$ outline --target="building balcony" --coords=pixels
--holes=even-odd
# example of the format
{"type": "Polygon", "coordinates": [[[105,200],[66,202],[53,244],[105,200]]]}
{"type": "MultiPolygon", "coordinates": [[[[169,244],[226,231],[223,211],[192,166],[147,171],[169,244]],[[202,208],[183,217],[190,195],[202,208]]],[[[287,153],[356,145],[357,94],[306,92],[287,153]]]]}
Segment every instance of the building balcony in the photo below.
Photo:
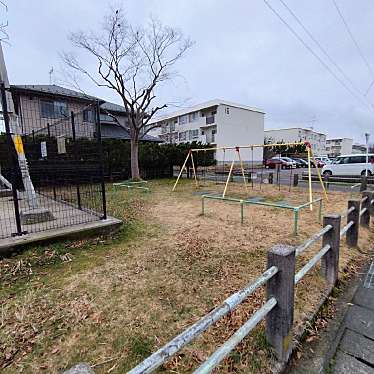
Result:
{"type": "Polygon", "coordinates": [[[215,120],[215,116],[213,115],[214,116],[205,117],[205,123],[201,123],[200,126],[200,128],[204,128],[208,127],[213,126],[216,124],[215,120]]]}

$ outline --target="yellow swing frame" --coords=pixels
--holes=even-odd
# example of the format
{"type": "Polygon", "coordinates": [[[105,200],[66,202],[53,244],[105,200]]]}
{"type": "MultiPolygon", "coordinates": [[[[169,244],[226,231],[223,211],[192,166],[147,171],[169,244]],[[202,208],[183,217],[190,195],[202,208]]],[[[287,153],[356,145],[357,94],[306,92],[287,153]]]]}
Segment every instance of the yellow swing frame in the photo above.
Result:
{"type": "MultiPolygon", "coordinates": [[[[199,149],[190,149],[182,167],[174,184],[172,190],[174,192],[178,184],[183,172],[186,168],[187,163],[190,157],[196,186],[199,187],[194,160],[193,153],[211,151],[224,150],[222,151],[231,150],[235,150],[239,161],[244,184],[247,192],[248,192],[248,188],[242,159],[240,153],[240,149],[246,149],[261,148],[280,146],[291,146],[304,145],[307,147],[308,163],[308,178],[309,196],[310,210],[313,210],[313,198],[312,181],[311,164],[313,159],[314,164],[316,167],[317,173],[326,201],[328,201],[328,195],[320,172],[315,158],[312,151],[311,146],[308,142],[293,142],[289,143],[282,143],[266,144],[260,145],[256,144],[239,146],[216,147],[199,149]]],[[[229,172],[222,195],[222,199],[225,197],[232,174],[235,162],[233,158],[230,167],[229,172]]]]}

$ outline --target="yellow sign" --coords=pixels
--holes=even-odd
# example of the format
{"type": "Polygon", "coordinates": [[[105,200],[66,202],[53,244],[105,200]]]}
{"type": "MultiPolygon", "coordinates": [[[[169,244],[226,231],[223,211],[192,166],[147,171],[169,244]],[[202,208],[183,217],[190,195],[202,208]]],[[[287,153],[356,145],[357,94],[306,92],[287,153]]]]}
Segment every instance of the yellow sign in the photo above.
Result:
{"type": "Polygon", "coordinates": [[[22,155],[24,154],[24,151],[23,144],[21,136],[17,135],[16,134],[13,138],[14,143],[17,154],[22,155]]]}

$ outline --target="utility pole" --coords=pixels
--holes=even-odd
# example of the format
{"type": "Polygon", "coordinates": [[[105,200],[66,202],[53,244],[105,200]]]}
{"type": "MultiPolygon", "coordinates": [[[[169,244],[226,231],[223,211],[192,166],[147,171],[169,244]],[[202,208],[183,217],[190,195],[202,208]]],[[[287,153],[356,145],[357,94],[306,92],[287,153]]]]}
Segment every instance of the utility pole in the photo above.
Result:
{"type": "Polygon", "coordinates": [[[28,203],[29,206],[32,210],[38,207],[37,199],[34,187],[30,177],[27,161],[25,156],[19,123],[19,117],[15,113],[13,100],[8,88],[10,88],[6,66],[1,43],[0,41],[0,83],[4,85],[5,89],[8,89],[5,94],[6,96],[7,111],[9,116],[9,124],[11,136],[16,150],[17,152],[18,162],[20,169],[28,203]]]}

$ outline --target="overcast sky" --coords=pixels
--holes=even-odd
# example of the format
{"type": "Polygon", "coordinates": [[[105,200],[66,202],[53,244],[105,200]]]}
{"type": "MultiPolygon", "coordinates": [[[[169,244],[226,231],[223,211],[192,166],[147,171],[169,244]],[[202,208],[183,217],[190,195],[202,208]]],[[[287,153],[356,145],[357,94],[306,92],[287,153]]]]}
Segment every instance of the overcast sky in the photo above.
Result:
{"type": "MultiPolygon", "coordinates": [[[[370,103],[374,103],[374,87],[365,98],[364,94],[374,77],[374,70],[370,71],[362,59],[337,12],[332,0],[284,0],[347,75],[359,92],[360,100],[351,95],[303,45],[271,11],[262,0],[130,0],[122,2],[130,21],[136,24],[144,24],[150,15],[155,16],[165,24],[179,28],[196,43],[178,66],[180,76],[157,92],[159,101],[171,102],[178,101],[188,106],[216,98],[220,98],[263,109],[266,113],[265,128],[274,128],[294,125],[308,127],[313,126],[315,130],[326,133],[330,137],[344,136],[353,137],[356,142],[364,142],[364,132],[371,132],[374,139],[374,110],[370,103]]],[[[61,63],[59,52],[72,50],[67,37],[69,32],[84,29],[99,29],[107,7],[105,0],[7,0],[8,13],[2,12],[3,21],[8,21],[9,45],[3,46],[11,84],[49,84],[49,69],[54,68],[53,80],[58,84],[61,78],[58,73],[61,63]]],[[[335,0],[369,64],[374,65],[374,0],[335,0]]],[[[321,53],[283,6],[279,0],[267,0],[315,51],[320,54],[336,74],[340,74],[321,53]]],[[[81,81],[82,86],[89,93],[117,103],[121,103],[113,93],[81,81]]],[[[344,83],[354,90],[348,81],[344,83]]]]}

